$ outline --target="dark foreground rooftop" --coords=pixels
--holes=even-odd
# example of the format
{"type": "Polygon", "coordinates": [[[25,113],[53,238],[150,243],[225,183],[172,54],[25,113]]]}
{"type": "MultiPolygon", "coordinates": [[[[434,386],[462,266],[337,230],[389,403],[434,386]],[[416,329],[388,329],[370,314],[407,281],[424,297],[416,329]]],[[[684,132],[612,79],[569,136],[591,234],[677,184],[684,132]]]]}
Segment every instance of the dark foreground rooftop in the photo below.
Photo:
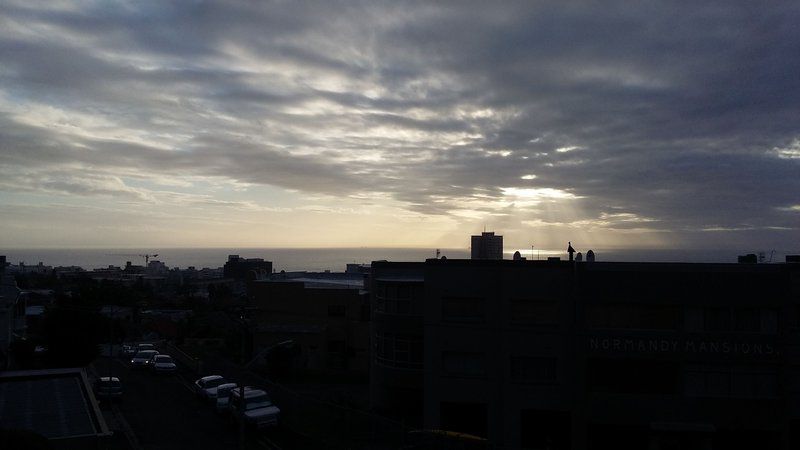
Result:
{"type": "Polygon", "coordinates": [[[38,370],[32,371],[11,371],[0,374],[0,421],[5,429],[20,429],[33,431],[51,440],[57,447],[72,448],[96,448],[99,439],[109,435],[109,431],[98,408],[84,371],[77,369],[38,370]]]}

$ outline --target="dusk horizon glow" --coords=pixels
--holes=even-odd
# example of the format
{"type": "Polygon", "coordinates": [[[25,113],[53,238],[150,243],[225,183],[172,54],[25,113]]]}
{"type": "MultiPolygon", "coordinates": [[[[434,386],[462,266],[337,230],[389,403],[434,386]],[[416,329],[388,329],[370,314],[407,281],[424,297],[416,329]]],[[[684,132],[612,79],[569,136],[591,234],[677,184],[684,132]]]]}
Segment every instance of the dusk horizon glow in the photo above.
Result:
{"type": "Polygon", "coordinates": [[[34,2],[10,0],[0,12],[0,246],[8,248],[350,248],[468,248],[470,235],[485,229],[504,235],[506,249],[562,249],[569,240],[586,248],[648,248],[797,249],[800,226],[800,27],[800,6],[795,2],[775,2],[762,9],[743,1],[687,5],[674,3],[467,3],[323,2],[315,3],[214,1],[208,2],[34,2]]]}

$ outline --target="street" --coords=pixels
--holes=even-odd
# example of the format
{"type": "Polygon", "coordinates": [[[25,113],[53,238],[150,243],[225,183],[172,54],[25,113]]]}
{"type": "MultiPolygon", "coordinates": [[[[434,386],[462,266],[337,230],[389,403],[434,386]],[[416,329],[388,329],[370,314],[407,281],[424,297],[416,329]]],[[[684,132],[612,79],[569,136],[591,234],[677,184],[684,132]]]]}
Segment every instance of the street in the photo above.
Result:
{"type": "MultiPolygon", "coordinates": [[[[104,414],[115,422],[116,434],[127,428],[127,448],[151,450],[191,448],[196,449],[239,449],[238,428],[229,422],[227,418],[214,412],[213,407],[197,398],[191,388],[194,376],[188,373],[179,373],[172,375],[158,375],[146,370],[130,370],[125,360],[113,359],[112,364],[113,375],[121,379],[124,391],[122,399],[111,404],[101,404],[104,414]]],[[[285,437],[280,429],[270,429],[263,431],[247,431],[245,449],[265,449],[285,448],[275,443],[285,437]]],[[[95,368],[99,375],[106,376],[109,368],[107,359],[97,360],[95,368]]],[[[120,442],[119,436],[115,436],[114,442],[120,442]]]]}

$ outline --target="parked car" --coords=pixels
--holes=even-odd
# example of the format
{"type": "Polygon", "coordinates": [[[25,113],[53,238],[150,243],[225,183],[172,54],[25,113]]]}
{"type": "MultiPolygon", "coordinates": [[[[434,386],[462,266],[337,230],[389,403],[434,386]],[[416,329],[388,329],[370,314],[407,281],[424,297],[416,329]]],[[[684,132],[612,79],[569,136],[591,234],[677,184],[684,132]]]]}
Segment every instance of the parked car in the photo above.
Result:
{"type": "Polygon", "coordinates": [[[217,387],[217,393],[216,400],[215,404],[216,412],[220,413],[224,413],[228,412],[228,408],[230,396],[232,390],[238,387],[236,383],[225,383],[217,387]]]}
{"type": "Polygon", "coordinates": [[[158,351],[154,350],[143,350],[136,353],[131,360],[131,368],[145,368],[149,366],[150,362],[154,356],[158,354],[158,351]]]}
{"type": "Polygon", "coordinates": [[[153,344],[147,343],[130,343],[122,345],[122,351],[124,355],[130,357],[134,356],[137,352],[147,350],[156,350],[153,344]]]}
{"type": "Polygon", "coordinates": [[[136,351],[155,350],[155,348],[154,344],[148,343],[139,343],[136,348],[138,350],[136,351]]]}
{"type": "Polygon", "coordinates": [[[195,391],[198,396],[204,399],[215,400],[217,395],[217,387],[228,382],[220,375],[211,375],[209,376],[203,377],[195,381],[195,391]]]}
{"type": "Polygon", "coordinates": [[[257,428],[264,428],[278,425],[280,409],[273,404],[266,391],[249,387],[245,387],[242,392],[239,388],[232,390],[229,402],[229,411],[231,420],[238,424],[240,420],[244,420],[245,425],[257,428]]]}
{"type": "Polygon", "coordinates": [[[94,391],[95,397],[99,400],[112,400],[121,398],[123,390],[121,382],[118,377],[101,377],[94,382],[94,391]]]}
{"type": "Polygon", "coordinates": [[[156,354],[150,361],[148,365],[155,373],[173,373],[177,371],[177,367],[173,360],[171,356],[164,354],[156,354]]]}

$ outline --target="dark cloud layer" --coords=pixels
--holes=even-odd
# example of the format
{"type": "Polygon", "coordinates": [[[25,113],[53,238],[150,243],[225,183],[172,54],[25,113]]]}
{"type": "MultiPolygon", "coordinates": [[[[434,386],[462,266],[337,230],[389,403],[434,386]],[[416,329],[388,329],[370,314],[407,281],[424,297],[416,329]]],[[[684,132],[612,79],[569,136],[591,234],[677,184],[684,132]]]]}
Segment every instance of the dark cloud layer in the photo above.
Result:
{"type": "MultiPolygon", "coordinates": [[[[43,3],[11,2],[0,13],[0,161],[7,175],[25,173],[25,190],[143,198],[119,180],[135,173],[216,178],[340,196],[384,195],[413,212],[456,216],[463,210],[508,217],[508,229],[571,223],[610,229],[668,231],[692,243],[734,239],[772,243],[797,234],[800,184],[800,7],[797,2],[555,2],[409,2],[156,2],[43,3]],[[68,171],[92,174],[88,182],[68,181],[68,171]]],[[[13,182],[0,187],[13,192],[13,182]]]]}

